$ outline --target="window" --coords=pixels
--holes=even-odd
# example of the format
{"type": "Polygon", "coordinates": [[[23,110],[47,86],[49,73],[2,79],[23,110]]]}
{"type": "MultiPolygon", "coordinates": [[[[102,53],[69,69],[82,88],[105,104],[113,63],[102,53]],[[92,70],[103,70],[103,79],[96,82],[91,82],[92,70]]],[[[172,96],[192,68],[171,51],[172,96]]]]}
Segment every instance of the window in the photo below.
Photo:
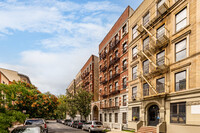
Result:
{"type": "Polygon", "coordinates": [[[112,71],[109,72],[110,79],[112,79],[112,71]]]}
{"type": "Polygon", "coordinates": [[[100,79],[100,83],[102,81],[102,77],[100,77],[99,81],[100,79]]]}
{"type": "Polygon", "coordinates": [[[122,116],[122,120],[123,124],[126,124],[127,122],[127,113],[125,112],[123,112],[122,116]]]}
{"type": "Polygon", "coordinates": [[[127,98],[126,100],[126,95],[124,95],[123,98],[123,106],[126,106],[127,98]]]}
{"type": "Polygon", "coordinates": [[[137,86],[133,87],[132,88],[132,98],[135,99],[137,95],[137,86]]]}
{"type": "Polygon", "coordinates": [[[127,77],[123,78],[123,89],[126,89],[127,85],[126,84],[126,78],[127,77]]]}
{"type": "Polygon", "coordinates": [[[112,99],[109,99],[109,107],[112,107],[112,99]]]}
{"type": "Polygon", "coordinates": [[[140,112],[139,114],[140,110],[139,112],[139,107],[132,107],[132,121],[139,121],[139,120],[140,114],[139,116],[140,112]]]}
{"type": "Polygon", "coordinates": [[[137,77],[137,66],[136,66],[132,68],[132,78],[134,81],[137,77]]]}
{"type": "Polygon", "coordinates": [[[177,62],[178,61],[179,61],[185,58],[186,58],[186,39],[183,40],[175,44],[176,53],[175,57],[177,62]]]}
{"type": "Polygon", "coordinates": [[[127,50],[127,43],[124,43],[123,46],[123,52],[124,54],[127,50]]]}
{"type": "Polygon", "coordinates": [[[107,107],[106,104],[107,106],[107,101],[105,99],[104,104],[105,109],[107,107]]]}
{"type": "Polygon", "coordinates": [[[119,38],[118,33],[115,37],[115,43],[116,45],[119,41],[119,38]]]}
{"type": "Polygon", "coordinates": [[[106,123],[107,119],[107,114],[105,112],[104,116],[104,120],[106,123]]]}
{"type": "Polygon", "coordinates": [[[181,71],[183,72],[179,72],[175,74],[175,91],[179,91],[187,89],[186,88],[186,71],[181,71]]]}
{"type": "Polygon", "coordinates": [[[115,57],[118,57],[118,50],[116,50],[115,53],[115,57]]]}
{"type": "Polygon", "coordinates": [[[144,27],[149,21],[149,17],[150,17],[149,11],[143,18],[143,23],[144,27]]]}
{"type": "Polygon", "coordinates": [[[123,63],[123,70],[126,70],[127,66],[127,60],[124,60],[123,63]]]}
{"type": "Polygon", "coordinates": [[[127,25],[125,24],[122,28],[122,33],[125,33],[127,30],[127,25]]]}
{"type": "Polygon", "coordinates": [[[143,96],[149,96],[149,85],[146,83],[144,83],[143,86],[143,96]]]}
{"type": "Polygon", "coordinates": [[[118,123],[118,113],[115,113],[115,123],[118,123]]]}
{"type": "Polygon", "coordinates": [[[116,97],[115,100],[115,106],[119,106],[118,97],[116,97]]]}
{"type": "Polygon", "coordinates": [[[164,0],[159,0],[157,4],[158,8],[166,1],[164,0]]]}
{"type": "Polygon", "coordinates": [[[92,67],[90,63],[90,72],[92,69],[92,67]]]}
{"type": "Polygon", "coordinates": [[[165,25],[163,25],[157,29],[157,31],[156,35],[158,39],[164,36],[165,34],[165,25]]]}
{"type": "Polygon", "coordinates": [[[112,92],[112,85],[109,86],[109,91],[112,92]]]}
{"type": "Polygon", "coordinates": [[[90,76],[90,80],[92,80],[92,73],[90,76]]]}
{"type": "Polygon", "coordinates": [[[150,49],[149,48],[149,37],[148,37],[144,39],[143,42],[143,51],[150,49]]]}
{"type": "Polygon", "coordinates": [[[102,123],[102,114],[100,114],[100,120],[102,123]]]}
{"type": "Polygon", "coordinates": [[[173,123],[186,123],[186,103],[184,102],[180,103],[171,103],[170,106],[170,122],[173,123]]]}
{"type": "Polygon", "coordinates": [[[115,69],[115,73],[118,73],[118,66],[116,66],[115,69]]]}
{"type": "Polygon", "coordinates": [[[165,51],[163,51],[159,53],[156,55],[156,62],[157,66],[160,66],[165,64],[165,51]]]}
{"type": "Polygon", "coordinates": [[[162,93],[165,92],[165,78],[163,77],[164,78],[157,79],[156,82],[156,89],[158,93],[162,93]]]}
{"type": "Polygon", "coordinates": [[[149,61],[147,60],[143,62],[143,74],[148,74],[149,72],[149,61]]]}
{"type": "Polygon", "coordinates": [[[133,61],[137,56],[137,46],[135,46],[132,50],[132,55],[133,61]]]}
{"type": "Polygon", "coordinates": [[[135,39],[137,36],[138,35],[137,30],[138,26],[136,24],[132,29],[132,39],[135,39]]]}
{"type": "Polygon", "coordinates": [[[112,59],[112,56],[110,56],[109,60],[111,63],[112,59]]]}
{"type": "Polygon", "coordinates": [[[118,90],[118,82],[115,82],[115,90],[118,90]]]}
{"type": "Polygon", "coordinates": [[[112,122],[112,113],[109,113],[109,122],[112,122]]]}
{"type": "Polygon", "coordinates": [[[180,11],[180,12],[176,14],[175,18],[176,24],[176,32],[180,30],[185,27],[186,27],[187,23],[187,8],[184,8],[184,9],[180,11]]]}

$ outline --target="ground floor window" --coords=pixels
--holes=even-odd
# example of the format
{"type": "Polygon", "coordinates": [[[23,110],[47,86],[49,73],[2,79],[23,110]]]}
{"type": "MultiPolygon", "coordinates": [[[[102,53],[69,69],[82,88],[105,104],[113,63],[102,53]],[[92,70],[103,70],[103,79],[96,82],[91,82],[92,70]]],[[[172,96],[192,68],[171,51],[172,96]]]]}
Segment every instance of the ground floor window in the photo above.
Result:
{"type": "Polygon", "coordinates": [[[109,113],[109,122],[112,122],[112,113],[109,113]]]}
{"type": "Polygon", "coordinates": [[[104,120],[106,123],[107,119],[107,114],[105,112],[104,116],[104,120]]]}
{"type": "Polygon", "coordinates": [[[125,111],[122,115],[122,120],[123,124],[126,124],[127,122],[127,113],[125,111]]]}
{"type": "Polygon", "coordinates": [[[139,107],[132,107],[132,121],[139,121],[139,116],[140,118],[139,111],[140,113],[139,108],[139,107]]]}
{"type": "Polygon", "coordinates": [[[170,106],[170,122],[173,123],[186,123],[186,102],[182,102],[180,103],[171,103],[170,106]]]}
{"type": "Polygon", "coordinates": [[[115,113],[115,123],[118,123],[118,113],[115,113]]]}
{"type": "Polygon", "coordinates": [[[100,120],[102,123],[102,114],[100,114],[100,120]]]}

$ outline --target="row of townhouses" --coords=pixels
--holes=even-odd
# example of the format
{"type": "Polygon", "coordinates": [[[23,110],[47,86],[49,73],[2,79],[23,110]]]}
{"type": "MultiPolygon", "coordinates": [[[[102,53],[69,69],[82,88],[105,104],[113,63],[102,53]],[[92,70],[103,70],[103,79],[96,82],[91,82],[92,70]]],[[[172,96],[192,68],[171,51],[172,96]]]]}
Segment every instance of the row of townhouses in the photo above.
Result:
{"type": "Polygon", "coordinates": [[[97,120],[101,121],[106,125],[113,129],[121,129],[122,127],[133,128],[137,132],[141,132],[174,133],[180,132],[185,133],[191,132],[196,133],[200,133],[200,55],[200,0],[144,0],[141,4],[135,11],[128,6],[99,45],[99,58],[93,55],[88,60],[82,68],[78,75],[72,82],[68,89],[73,85],[73,92],[76,91],[78,85],[94,94],[91,111],[90,120],[97,120]]]}

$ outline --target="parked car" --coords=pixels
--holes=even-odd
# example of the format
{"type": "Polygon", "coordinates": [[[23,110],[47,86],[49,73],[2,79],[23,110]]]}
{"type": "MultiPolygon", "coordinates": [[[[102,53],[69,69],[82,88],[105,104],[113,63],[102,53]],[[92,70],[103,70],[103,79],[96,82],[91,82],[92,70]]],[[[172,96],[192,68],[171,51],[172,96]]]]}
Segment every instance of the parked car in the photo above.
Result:
{"type": "Polygon", "coordinates": [[[95,132],[104,132],[105,128],[104,128],[102,123],[99,121],[88,121],[90,122],[86,122],[84,125],[83,123],[82,130],[88,130],[90,133],[95,132]]]}
{"type": "Polygon", "coordinates": [[[61,123],[61,120],[59,119],[57,119],[56,122],[61,123]]]}
{"type": "Polygon", "coordinates": [[[72,121],[69,126],[73,127],[74,126],[74,122],[76,122],[76,120],[72,120],[72,121]]]}
{"type": "Polygon", "coordinates": [[[84,120],[77,120],[79,121],[74,121],[73,127],[78,128],[76,129],[81,128],[82,128],[82,125],[87,122],[84,120]]]}
{"type": "Polygon", "coordinates": [[[71,120],[70,119],[66,119],[64,122],[65,125],[69,125],[67,124],[71,122],[71,120]]]}
{"type": "Polygon", "coordinates": [[[22,126],[18,127],[14,129],[13,129],[11,133],[44,133],[44,130],[42,126],[22,126]]]}
{"type": "Polygon", "coordinates": [[[35,125],[42,126],[44,129],[45,133],[48,133],[48,128],[45,120],[40,118],[33,118],[31,119],[26,119],[24,125],[35,125]]]}

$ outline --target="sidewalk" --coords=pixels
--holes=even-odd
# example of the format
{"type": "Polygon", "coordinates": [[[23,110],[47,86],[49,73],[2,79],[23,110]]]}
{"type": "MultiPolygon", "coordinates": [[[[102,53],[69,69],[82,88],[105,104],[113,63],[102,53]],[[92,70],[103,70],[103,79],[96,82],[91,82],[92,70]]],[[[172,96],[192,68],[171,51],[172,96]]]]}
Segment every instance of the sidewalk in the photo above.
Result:
{"type": "Polygon", "coordinates": [[[131,133],[129,132],[117,130],[112,130],[106,133],[131,133]]]}

